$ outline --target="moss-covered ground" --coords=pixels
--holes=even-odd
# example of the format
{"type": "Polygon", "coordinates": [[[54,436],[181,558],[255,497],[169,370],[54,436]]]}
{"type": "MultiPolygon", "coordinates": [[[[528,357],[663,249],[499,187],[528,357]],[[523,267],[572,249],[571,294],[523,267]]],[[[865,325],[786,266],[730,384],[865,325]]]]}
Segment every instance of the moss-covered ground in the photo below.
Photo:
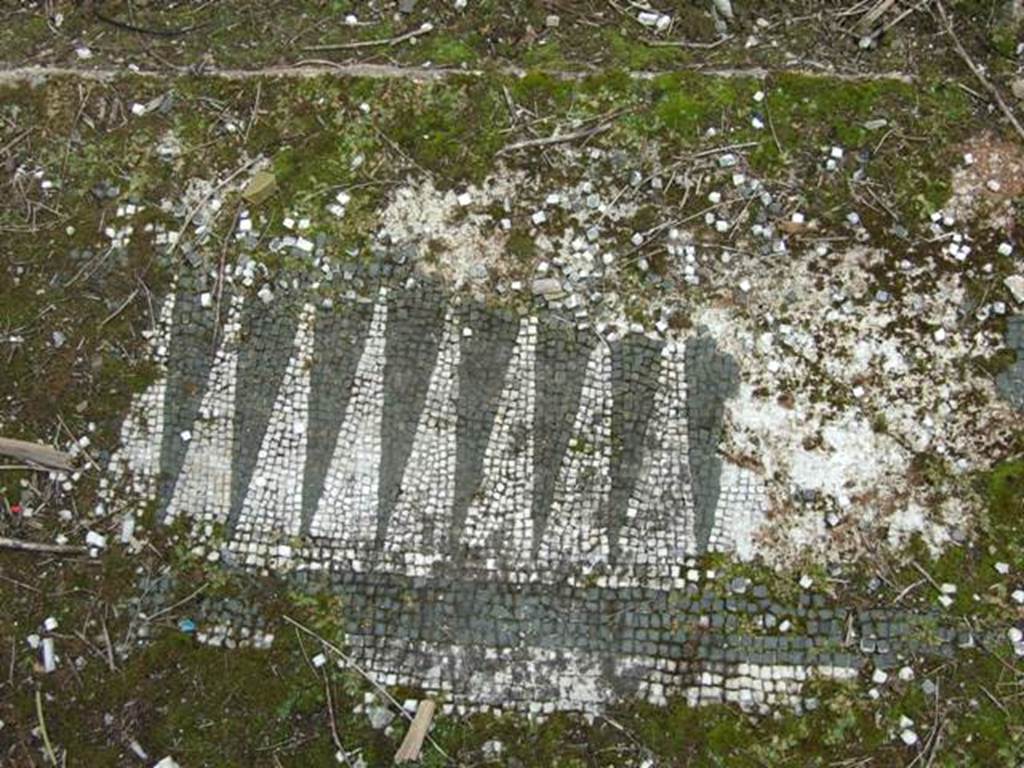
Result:
{"type": "MultiPolygon", "coordinates": [[[[65,15],[59,28],[34,3],[0,11],[0,56],[10,65],[50,64],[103,65],[125,59],[166,71],[163,77],[124,76],[103,83],[70,77],[0,85],[0,270],[0,425],[5,436],[63,442],[88,433],[96,450],[110,450],[129,399],[153,375],[142,351],[157,299],[174,273],[194,268],[161,256],[140,236],[122,250],[101,247],[117,205],[130,199],[148,206],[136,225],[176,222],[159,204],[180,197],[189,178],[224,178],[258,154],[268,157],[280,188],[259,211],[271,222],[306,213],[343,248],[364,252],[380,200],[408,175],[428,174],[442,190],[481,181],[496,168],[499,149],[527,135],[510,115],[509,102],[528,108],[545,136],[556,127],[613,121],[597,142],[671,165],[706,147],[707,128],[717,128],[721,145],[746,144],[752,169],[779,184],[815,179],[801,203],[809,218],[840,223],[851,201],[851,185],[816,172],[832,143],[862,151],[877,200],[865,224],[882,234],[894,218],[919,223],[947,197],[960,142],[992,123],[981,103],[957,84],[964,68],[941,47],[907,58],[914,35],[936,35],[934,18],[915,15],[872,63],[847,52],[854,69],[914,69],[914,84],[892,79],[845,80],[790,72],[727,78],[680,71],[637,80],[629,70],[781,65],[780,50],[742,47],[751,27],[712,51],[648,46],[643,31],[602,2],[566,5],[557,29],[545,26],[551,10],[541,3],[472,3],[466,13],[423,1],[409,18],[374,18],[365,26],[344,26],[344,14],[362,12],[348,2],[257,4],[229,2],[204,4],[96,3],[101,12],[146,26],[203,26],[170,39],[120,30],[69,3],[49,3],[65,15]],[[349,54],[303,51],[303,47],[390,37],[429,19],[437,28],[418,43],[370,50],[362,60],[490,69],[425,85],[402,79],[219,79],[169,67],[194,64],[213,48],[218,66],[254,67],[349,54]],[[323,195],[340,186],[354,191],[343,221],[323,214],[323,195]],[[756,91],[766,92],[768,131],[752,128],[756,91]],[[130,106],[170,94],[169,107],[136,118],[130,106]],[[180,156],[165,162],[154,149],[170,134],[180,143],[180,156]],[[585,77],[566,79],[553,70],[599,68],[585,77]],[[497,71],[509,63],[531,70],[522,78],[497,71]],[[113,199],[93,193],[107,183],[121,190],[113,199]],[[95,58],[77,61],[74,49],[84,44],[95,58]]],[[[127,606],[140,574],[174,569],[182,598],[204,583],[230,591],[232,580],[183,556],[168,530],[135,557],[113,549],[97,560],[0,553],[0,765],[49,765],[42,725],[60,765],[89,766],[148,764],[170,753],[184,766],[334,766],[331,718],[342,743],[374,766],[388,764],[403,733],[381,734],[353,710],[370,688],[356,673],[329,665],[326,676],[307,661],[319,646],[279,621],[286,614],[330,637],[337,631],[337,606],[260,581],[278,637],[271,652],[203,648],[169,620],[128,658],[108,658],[105,637],[123,638],[134,620],[127,606]],[[25,640],[51,614],[59,620],[60,669],[46,676],[25,640]],[[147,764],[130,756],[134,739],[151,755],[147,764]]],[[[1017,766],[1024,760],[1024,694],[1020,662],[1004,643],[967,650],[873,701],[860,685],[815,684],[820,706],[813,712],[756,719],[730,707],[620,705],[592,722],[563,714],[539,724],[509,717],[439,718],[432,736],[457,765],[487,765],[483,743],[498,738],[506,750],[489,764],[533,766],[721,766],[1017,766]],[[915,754],[895,737],[901,714],[914,719],[926,746],[915,754]],[[937,683],[937,693],[926,697],[918,684],[925,676],[937,683]]],[[[1024,445],[1018,445],[982,475],[951,481],[940,463],[923,460],[925,482],[986,501],[974,542],[933,559],[921,546],[886,554],[884,597],[894,599],[925,572],[960,586],[953,613],[981,630],[1020,617],[994,564],[1024,564],[1024,445]]],[[[49,540],[59,530],[79,539],[85,526],[110,523],[89,518],[96,478],[88,476],[74,494],[72,522],[61,521],[45,502],[53,493],[38,474],[0,467],[0,535],[49,540]]],[[[994,2],[950,2],[976,55],[1000,74],[1014,47],[994,2]]],[[[809,52],[842,36],[828,24],[784,25],[788,47],[809,52]]],[[[676,2],[679,37],[711,42],[715,30],[703,8],[676,2]]],[[[795,575],[715,560],[722,572],[748,573],[784,592],[795,575]]],[[[856,605],[866,600],[866,578],[833,584],[836,599],[856,605]]],[[[502,160],[513,168],[556,174],[538,153],[518,153],[502,160]]],[[[515,231],[506,244],[511,262],[532,258],[532,239],[515,231]]],[[[790,4],[759,2],[752,11],[781,24],[790,4]]],[[[901,597],[901,605],[935,602],[925,583],[901,597]]],[[[686,215],[700,208],[677,189],[666,197],[686,215]]],[[[203,256],[209,269],[222,249],[219,239],[203,256]]],[[[427,750],[424,765],[448,764],[436,751],[427,750]]]]}
{"type": "MultiPolygon", "coordinates": [[[[409,13],[400,13],[396,3],[366,4],[341,0],[311,3],[295,0],[259,5],[238,1],[166,4],[123,0],[60,0],[48,3],[25,3],[5,10],[0,33],[1,58],[10,65],[65,64],[92,66],[129,61],[145,69],[187,67],[200,63],[229,68],[254,68],[313,60],[409,64],[486,69],[495,66],[586,71],[613,68],[668,70],[686,68],[803,66],[810,69],[833,68],[847,73],[908,70],[932,75],[963,74],[963,65],[938,33],[942,26],[936,11],[924,6],[884,31],[870,51],[859,48],[860,30],[850,4],[834,0],[801,0],[783,3],[776,0],[748,0],[722,38],[707,4],[684,0],[666,0],[656,6],[673,18],[673,27],[661,34],[637,22],[638,11],[627,3],[584,0],[573,4],[483,0],[460,7],[444,0],[418,0],[409,13]],[[389,45],[388,40],[420,30],[425,23],[433,28],[413,40],[389,45]]],[[[998,72],[1010,72],[1020,31],[1003,0],[948,0],[946,6],[956,29],[979,60],[998,72]]]]}

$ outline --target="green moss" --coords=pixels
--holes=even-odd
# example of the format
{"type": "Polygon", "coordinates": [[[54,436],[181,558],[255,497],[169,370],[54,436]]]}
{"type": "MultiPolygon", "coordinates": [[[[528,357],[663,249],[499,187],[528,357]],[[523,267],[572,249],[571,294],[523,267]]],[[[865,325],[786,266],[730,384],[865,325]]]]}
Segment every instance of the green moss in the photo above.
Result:
{"type": "MultiPolygon", "coordinates": [[[[958,588],[948,612],[970,617],[973,622],[993,621],[1000,625],[1005,615],[1008,598],[1006,580],[995,568],[997,562],[1019,563],[1024,557],[1024,542],[1020,522],[1024,514],[1024,460],[1007,461],[972,481],[951,473],[945,462],[923,455],[915,459],[914,470],[924,487],[932,490],[934,500],[950,495],[967,503],[982,502],[987,507],[975,533],[975,543],[947,547],[936,557],[932,557],[919,537],[913,538],[899,559],[906,563],[898,578],[898,583],[909,584],[922,578],[919,566],[937,583],[953,583],[958,588]]],[[[929,582],[923,593],[928,603],[935,602],[934,588],[929,582]]]]}
{"type": "Polygon", "coordinates": [[[1009,537],[1024,548],[1024,529],[1021,524],[1024,519],[1024,458],[1001,463],[987,477],[987,496],[989,507],[988,525],[993,537],[1009,537]]]}
{"type": "Polygon", "coordinates": [[[443,85],[428,86],[405,84],[393,86],[403,94],[392,102],[393,110],[386,118],[385,131],[419,166],[439,175],[442,186],[449,186],[461,181],[481,181],[492,168],[495,154],[505,141],[498,131],[505,118],[505,108],[498,90],[487,83],[470,79],[443,85]]]}
{"type": "Polygon", "coordinates": [[[558,42],[554,41],[546,41],[530,47],[523,55],[523,62],[526,67],[533,69],[541,69],[560,70],[571,69],[571,65],[566,59],[558,42]]]}
{"type": "Polygon", "coordinates": [[[645,124],[648,134],[655,133],[688,144],[695,143],[699,136],[710,127],[739,120],[737,109],[753,95],[756,85],[754,81],[742,78],[731,79],[709,78],[691,74],[661,75],[651,82],[649,96],[652,106],[653,122],[646,116],[638,116],[638,120],[645,124]]]}
{"type": "Polygon", "coordinates": [[[838,84],[823,78],[792,74],[783,74],[776,77],[767,98],[780,140],[787,143],[799,139],[808,124],[813,124],[813,133],[819,133],[824,126],[836,142],[849,146],[860,145],[867,136],[863,121],[880,112],[888,100],[907,102],[913,98],[914,88],[893,81],[853,82],[838,84]]]}
{"type": "Polygon", "coordinates": [[[692,94],[678,90],[674,90],[663,94],[656,104],[655,111],[660,126],[675,133],[694,138],[701,127],[701,121],[707,117],[707,104],[692,94]]]}
{"type": "Polygon", "coordinates": [[[561,78],[539,71],[531,71],[521,78],[511,83],[509,87],[515,101],[526,106],[532,110],[541,110],[545,112],[566,111],[573,102],[578,85],[576,81],[561,78]]]}
{"type": "Polygon", "coordinates": [[[1017,354],[1015,351],[1003,349],[993,353],[991,356],[973,358],[972,362],[991,377],[995,377],[1000,373],[1014,364],[1017,359],[1017,354]]]}
{"type": "Polygon", "coordinates": [[[603,35],[607,53],[610,55],[612,65],[632,69],[651,69],[669,68],[678,58],[677,50],[667,47],[652,47],[625,37],[619,32],[615,30],[606,30],[603,35]]]}
{"type": "Polygon", "coordinates": [[[536,245],[534,240],[528,231],[519,229],[511,232],[506,243],[506,252],[514,261],[525,264],[531,264],[536,253],[536,245]]]}
{"type": "Polygon", "coordinates": [[[470,39],[460,38],[439,35],[433,37],[423,47],[423,57],[437,65],[448,66],[471,63],[478,59],[478,55],[474,47],[474,41],[470,39]]]}
{"type": "Polygon", "coordinates": [[[1013,59],[1016,54],[1016,49],[1020,39],[1020,29],[1009,24],[1005,24],[996,27],[992,32],[990,38],[992,46],[999,55],[1007,59],[1013,59]]]}

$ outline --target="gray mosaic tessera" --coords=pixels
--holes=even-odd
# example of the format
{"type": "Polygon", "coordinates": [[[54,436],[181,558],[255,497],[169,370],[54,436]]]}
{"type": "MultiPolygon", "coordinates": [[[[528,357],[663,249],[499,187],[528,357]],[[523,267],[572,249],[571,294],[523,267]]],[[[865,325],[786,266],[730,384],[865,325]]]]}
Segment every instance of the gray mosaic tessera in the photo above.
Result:
{"type": "MultiPolygon", "coordinates": [[[[419,287],[331,301],[300,291],[274,297],[172,292],[150,340],[158,380],[136,398],[111,465],[164,522],[184,521],[196,545],[224,567],[270,569],[304,589],[329,589],[341,596],[349,653],[385,685],[409,685],[444,694],[448,707],[595,711],[624,697],[736,702],[754,709],[803,704],[803,685],[810,677],[850,678],[867,664],[889,668],[923,647],[924,626],[935,628],[926,650],[944,655],[973,639],[943,626],[939,617],[890,609],[849,611],[807,590],[791,605],[780,605],[763,587],[738,578],[723,586],[693,558],[712,551],[750,557],[767,509],[764,486],[755,471],[730,464],[719,455],[725,402],[735,391],[741,372],[703,333],[666,340],[639,335],[603,336],[543,310],[520,316],[419,287]]],[[[271,641],[242,608],[204,600],[197,608],[206,643],[259,645],[271,641]]]]}

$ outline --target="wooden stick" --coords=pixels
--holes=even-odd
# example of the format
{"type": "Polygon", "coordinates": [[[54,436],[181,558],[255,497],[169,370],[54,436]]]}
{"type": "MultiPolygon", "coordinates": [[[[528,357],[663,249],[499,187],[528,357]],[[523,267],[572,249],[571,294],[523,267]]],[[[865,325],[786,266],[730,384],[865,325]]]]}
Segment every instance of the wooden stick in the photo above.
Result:
{"type": "Polygon", "coordinates": [[[930,584],[935,590],[941,594],[944,594],[940,585],[936,581],[916,560],[912,560],[911,564],[930,584]]]}
{"type": "Polygon", "coordinates": [[[920,2],[913,6],[906,9],[902,12],[893,20],[885,24],[879,32],[878,35],[882,35],[887,33],[891,29],[900,23],[905,18],[923,8],[933,0],[921,0],[920,2]]]}
{"type": "Polygon", "coordinates": [[[37,542],[33,542],[5,537],[0,537],[0,549],[10,549],[20,551],[50,554],[82,555],[87,553],[87,548],[83,546],[72,545],[52,544],[37,542]]]}
{"type": "Polygon", "coordinates": [[[115,660],[115,654],[105,618],[107,610],[106,605],[104,608],[104,615],[100,617],[102,630],[106,648],[107,656],[106,658],[110,671],[117,672],[118,670],[115,660]]]}
{"type": "Polygon", "coordinates": [[[209,587],[209,581],[202,584],[187,596],[169,606],[159,610],[153,614],[148,616],[141,614],[145,621],[151,622],[160,617],[173,611],[192,600],[209,587]]]}
{"type": "MultiPolygon", "coordinates": [[[[304,633],[320,641],[324,648],[328,649],[358,673],[401,713],[405,718],[412,721],[412,717],[386,688],[379,683],[363,668],[339,648],[306,626],[287,615],[283,615],[283,620],[304,633]]],[[[425,737],[431,745],[447,762],[451,762],[451,758],[429,734],[425,737]]]]}
{"type": "Polygon", "coordinates": [[[34,593],[39,594],[43,591],[26,583],[0,573],[0,579],[9,582],[22,589],[25,589],[34,593]]]}
{"type": "Polygon", "coordinates": [[[402,764],[408,762],[417,762],[420,758],[423,743],[432,721],[436,706],[434,700],[426,699],[419,702],[416,714],[394,759],[395,764],[402,764]]]}
{"type": "Polygon", "coordinates": [[[761,143],[757,141],[750,141],[717,147],[700,151],[690,155],[688,159],[692,160],[743,149],[757,146],[761,143]]]}
{"type": "Polygon", "coordinates": [[[0,454],[13,457],[33,464],[64,471],[72,469],[71,458],[69,454],[47,446],[29,442],[7,438],[0,438],[0,454]]]}
{"type": "Polygon", "coordinates": [[[100,328],[102,328],[112,321],[126,309],[139,293],[139,289],[135,288],[124,302],[120,305],[100,323],[100,328]]]}

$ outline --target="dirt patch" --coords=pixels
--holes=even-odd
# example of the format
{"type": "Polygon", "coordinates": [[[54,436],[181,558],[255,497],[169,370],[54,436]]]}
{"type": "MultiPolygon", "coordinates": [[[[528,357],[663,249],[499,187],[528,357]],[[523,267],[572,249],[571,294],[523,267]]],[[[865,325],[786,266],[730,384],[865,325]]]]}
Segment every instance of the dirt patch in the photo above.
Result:
{"type": "Polygon", "coordinates": [[[1013,208],[1014,202],[1024,196],[1024,148],[1019,143],[999,137],[992,133],[986,133],[976,137],[962,145],[963,164],[952,173],[953,193],[949,208],[958,220],[966,220],[976,213],[983,213],[990,224],[1011,234],[1019,227],[1013,208]]]}

